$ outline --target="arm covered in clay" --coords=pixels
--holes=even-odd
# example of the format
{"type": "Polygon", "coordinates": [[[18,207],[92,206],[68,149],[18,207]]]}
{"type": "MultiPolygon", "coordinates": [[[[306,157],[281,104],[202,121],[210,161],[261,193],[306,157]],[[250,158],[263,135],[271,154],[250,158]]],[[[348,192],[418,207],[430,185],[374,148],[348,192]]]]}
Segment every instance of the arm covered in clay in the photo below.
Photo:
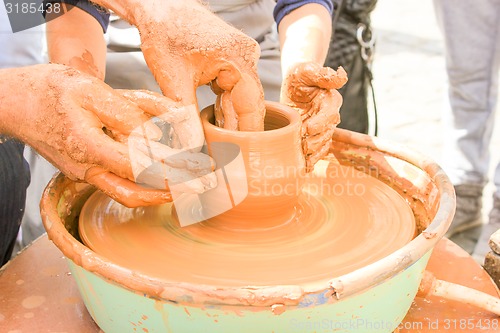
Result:
{"type": "Polygon", "coordinates": [[[279,32],[282,56],[282,70],[284,78],[281,94],[281,102],[297,108],[301,114],[303,123],[302,128],[302,143],[308,171],[312,170],[314,164],[328,153],[333,132],[340,119],[339,113],[342,102],[342,98],[337,89],[341,88],[347,81],[347,74],[341,67],[336,71],[323,65],[325,59],[328,52],[331,34],[331,14],[325,5],[317,3],[308,3],[290,12],[280,20],[278,28],[279,32]]]}
{"type": "Polygon", "coordinates": [[[85,181],[96,186],[116,200],[130,207],[164,203],[171,200],[171,181],[176,182],[180,191],[200,193],[214,185],[211,161],[206,154],[182,152],[160,144],[161,130],[151,121],[151,117],[156,116],[174,124],[183,121],[188,115],[175,109],[171,101],[157,94],[143,91],[124,91],[114,90],[98,79],[66,66],[51,64],[0,70],[0,133],[15,137],[31,146],[73,180],[85,181]],[[144,179],[147,187],[136,184],[138,177],[144,179]],[[153,178],[155,183],[147,182],[153,178]]]}

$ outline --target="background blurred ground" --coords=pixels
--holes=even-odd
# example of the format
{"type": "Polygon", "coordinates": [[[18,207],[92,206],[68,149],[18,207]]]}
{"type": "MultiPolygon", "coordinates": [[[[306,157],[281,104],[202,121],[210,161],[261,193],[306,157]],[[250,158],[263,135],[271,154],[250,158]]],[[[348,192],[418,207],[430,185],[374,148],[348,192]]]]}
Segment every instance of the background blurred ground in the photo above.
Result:
{"type": "MultiPolygon", "coordinates": [[[[379,117],[379,137],[403,144],[414,150],[429,156],[439,163],[441,159],[443,132],[441,123],[443,104],[447,88],[442,38],[436,22],[432,0],[409,1],[393,0],[378,0],[377,6],[372,15],[372,25],[377,38],[373,68],[375,93],[379,117]]],[[[496,124],[491,148],[494,165],[500,158],[500,117],[496,117],[496,124]]],[[[485,191],[483,209],[484,221],[487,221],[487,214],[491,207],[492,184],[488,183],[485,191]]]]}

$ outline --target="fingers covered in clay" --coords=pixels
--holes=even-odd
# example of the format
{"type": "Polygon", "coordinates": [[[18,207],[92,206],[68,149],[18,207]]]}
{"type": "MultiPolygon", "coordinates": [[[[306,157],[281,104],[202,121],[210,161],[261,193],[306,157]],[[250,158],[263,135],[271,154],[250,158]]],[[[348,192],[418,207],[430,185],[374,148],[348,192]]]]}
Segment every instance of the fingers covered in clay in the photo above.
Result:
{"type": "Polygon", "coordinates": [[[243,73],[240,81],[236,84],[231,92],[231,99],[234,110],[238,118],[238,122],[239,130],[244,131],[263,131],[263,127],[265,114],[264,95],[262,86],[259,80],[252,76],[246,73],[243,73]]]}
{"type": "Polygon", "coordinates": [[[141,132],[141,128],[137,128],[128,138],[127,143],[130,153],[132,169],[136,181],[158,189],[166,189],[174,187],[177,192],[201,193],[212,188],[216,185],[215,175],[213,171],[215,167],[212,159],[206,154],[188,149],[176,149],[159,142],[149,139],[146,134],[141,132]]]}
{"type": "MultiPolygon", "coordinates": [[[[133,153],[144,154],[149,160],[162,163],[175,168],[185,169],[198,175],[203,175],[211,173],[215,167],[213,160],[206,154],[199,152],[193,152],[185,150],[174,149],[157,142],[144,140],[143,138],[133,136],[129,138],[128,144],[132,154],[133,153]]],[[[139,159],[140,162],[143,159],[139,159]]]]}
{"type": "Polygon", "coordinates": [[[326,91],[321,91],[318,95],[316,99],[311,102],[311,107],[306,115],[303,119],[302,130],[303,135],[312,136],[323,133],[326,128],[335,128],[340,122],[340,108],[342,104],[342,97],[338,91],[334,90],[330,90],[326,91]]]}
{"type": "Polygon", "coordinates": [[[296,86],[317,87],[323,89],[340,89],[348,80],[346,71],[341,66],[336,70],[329,67],[323,67],[316,63],[308,62],[306,63],[300,63],[291,69],[287,76],[287,80],[290,86],[296,86]]]}
{"type": "MultiPolygon", "coordinates": [[[[174,130],[176,142],[180,148],[196,151],[200,150],[204,143],[203,129],[199,118],[198,111],[195,105],[181,105],[155,92],[142,90],[121,90],[122,95],[137,105],[146,113],[157,117],[165,124],[171,126],[174,130]]],[[[151,121],[147,124],[151,127],[151,121]]],[[[150,139],[155,140],[152,136],[150,139]]]]}
{"type": "Polygon", "coordinates": [[[114,135],[120,138],[121,135],[126,136],[139,126],[143,126],[143,130],[152,138],[160,138],[162,134],[159,128],[152,123],[148,123],[149,118],[147,114],[142,111],[135,103],[131,103],[125,98],[116,93],[115,91],[107,87],[109,89],[104,89],[98,92],[94,88],[88,93],[81,106],[90,111],[101,121],[102,127],[104,127],[114,135]]]}
{"type": "Polygon", "coordinates": [[[189,119],[189,113],[185,112],[177,107],[176,103],[160,94],[152,91],[142,90],[116,90],[129,101],[134,103],[145,112],[150,115],[161,117],[165,121],[172,124],[180,122],[189,119]]]}
{"type": "Polygon", "coordinates": [[[202,85],[210,84],[216,95],[221,96],[221,103],[226,104],[230,100],[233,105],[232,111],[227,108],[226,119],[220,121],[227,128],[249,131],[261,130],[264,109],[263,90],[257,72],[257,64],[260,54],[259,44],[252,38],[222,20],[205,6],[181,2],[159,1],[146,5],[152,12],[144,12],[145,17],[137,22],[141,37],[141,47],[147,63],[165,96],[182,105],[196,105],[195,89],[202,85]]]}
{"type": "Polygon", "coordinates": [[[205,137],[201,136],[202,142],[195,146],[192,140],[198,133],[191,127],[186,127],[187,123],[201,124],[195,107],[178,106],[173,102],[156,93],[143,91],[122,91],[123,95],[140,107],[146,114],[153,115],[172,126],[182,149],[176,149],[159,142],[159,138],[151,137],[146,130],[146,125],[154,123],[152,119],[134,129],[129,135],[126,142],[129,149],[130,159],[135,181],[153,188],[168,190],[173,187],[177,192],[200,193],[216,186],[215,174],[212,173],[214,166],[213,162],[208,155],[199,152],[205,137]]]}
{"type": "MultiPolygon", "coordinates": [[[[154,204],[171,199],[170,185],[174,184],[178,190],[199,193],[213,187],[215,176],[211,174],[213,164],[209,157],[201,153],[193,153],[191,149],[173,149],[162,143],[163,132],[153,120],[162,117],[177,126],[191,119],[191,114],[201,124],[196,108],[177,107],[173,102],[158,94],[141,91],[133,92],[116,91],[100,80],[67,67],[58,65],[38,65],[35,69],[23,68],[14,70],[14,75],[25,90],[37,91],[26,100],[27,105],[36,106],[22,109],[19,114],[13,113],[8,122],[20,124],[12,134],[28,144],[73,180],[87,181],[113,196],[117,200],[130,206],[135,202],[143,204],[154,204]],[[156,182],[144,182],[145,175],[156,182]],[[29,126],[24,119],[30,119],[29,126]]],[[[203,141],[197,148],[201,148],[203,141]]]]}
{"type": "Polygon", "coordinates": [[[264,96],[262,85],[256,74],[251,71],[251,73],[241,72],[233,65],[228,63],[221,63],[221,68],[216,79],[211,82],[211,89],[217,96],[214,113],[216,121],[216,125],[230,130],[251,131],[259,131],[263,130],[263,120],[265,115],[264,96]]]}
{"type": "Polygon", "coordinates": [[[306,137],[308,138],[302,141],[302,145],[305,157],[306,163],[306,172],[311,172],[313,169],[315,164],[324,157],[328,154],[331,147],[332,138],[335,128],[329,128],[322,133],[312,136],[306,137]]]}
{"type": "Polygon", "coordinates": [[[215,105],[214,106],[215,124],[219,127],[224,128],[230,130],[239,130],[238,120],[238,116],[234,110],[231,98],[231,91],[225,91],[217,96],[215,105]]]}
{"type": "Polygon", "coordinates": [[[154,189],[148,189],[136,183],[118,176],[100,167],[92,167],[87,170],[84,180],[90,184],[95,186],[112,198],[118,202],[130,208],[144,206],[156,205],[172,201],[172,196],[170,191],[166,191],[154,189]]]}
{"type": "Polygon", "coordinates": [[[201,153],[195,153],[185,150],[174,149],[154,140],[159,137],[150,135],[147,129],[152,120],[147,120],[132,131],[125,142],[114,141],[111,137],[102,134],[95,137],[94,146],[89,147],[89,151],[96,149],[102,149],[91,154],[94,158],[90,162],[103,167],[92,167],[85,173],[85,180],[90,183],[98,185],[100,189],[107,192],[110,196],[128,206],[147,205],[157,204],[171,200],[170,188],[174,185],[177,192],[200,193],[216,186],[215,176],[212,172],[213,164],[209,156],[201,153]],[[116,188],[117,184],[124,188],[116,188]]]}
{"type": "Polygon", "coordinates": [[[231,91],[237,83],[241,78],[241,74],[235,65],[229,62],[223,62],[221,66],[219,67],[219,71],[215,80],[214,91],[217,94],[222,91],[217,92],[217,88],[223,91],[231,91]]]}
{"type": "Polygon", "coordinates": [[[340,108],[342,104],[342,96],[338,93],[337,89],[341,88],[347,81],[347,74],[343,68],[339,67],[337,71],[327,67],[323,67],[316,63],[311,62],[298,64],[288,72],[282,90],[282,102],[290,105],[295,108],[300,112],[302,121],[302,144],[305,157],[307,170],[311,171],[316,162],[328,154],[334,129],[340,123],[340,108]]]}
{"type": "Polygon", "coordinates": [[[217,95],[216,100],[214,105],[214,109],[215,125],[218,127],[224,128],[224,121],[225,123],[224,115],[222,107],[222,97],[223,91],[217,95]]]}

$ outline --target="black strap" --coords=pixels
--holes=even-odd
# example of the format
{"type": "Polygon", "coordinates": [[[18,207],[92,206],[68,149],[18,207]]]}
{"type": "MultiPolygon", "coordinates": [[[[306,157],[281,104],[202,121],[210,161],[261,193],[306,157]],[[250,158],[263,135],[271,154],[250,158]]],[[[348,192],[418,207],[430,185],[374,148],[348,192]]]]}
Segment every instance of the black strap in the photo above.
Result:
{"type": "Polygon", "coordinates": [[[346,5],[346,1],[344,0],[338,0],[336,3],[334,0],[334,11],[332,21],[332,32],[331,39],[332,41],[334,36],[335,30],[336,25],[337,27],[337,22],[339,18],[340,14],[344,9],[346,5]],[[338,8],[335,8],[335,4],[338,3],[338,8]]]}
{"type": "Polygon", "coordinates": [[[365,70],[367,74],[367,79],[370,87],[372,98],[373,106],[373,110],[374,116],[373,114],[374,122],[374,134],[372,135],[377,136],[378,134],[378,114],[376,102],[375,97],[375,93],[373,83],[373,75],[371,70],[366,62],[365,63],[365,70]]]}
{"type": "Polygon", "coordinates": [[[375,43],[375,38],[372,34],[370,27],[366,23],[358,25],[357,39],[360,46],[359,51],[361,53],[361,57],[363,61],[367,81],[371,90],[372,99],[374,114],[373,113],[374,127],[374,136],[378,136],[378,114],[373,83],[373,74],[371,70],[371,64],[374,51],[375,43]],[[364,41],[363,36],[366,31],[370,37],[370,41],[364,41]]]}

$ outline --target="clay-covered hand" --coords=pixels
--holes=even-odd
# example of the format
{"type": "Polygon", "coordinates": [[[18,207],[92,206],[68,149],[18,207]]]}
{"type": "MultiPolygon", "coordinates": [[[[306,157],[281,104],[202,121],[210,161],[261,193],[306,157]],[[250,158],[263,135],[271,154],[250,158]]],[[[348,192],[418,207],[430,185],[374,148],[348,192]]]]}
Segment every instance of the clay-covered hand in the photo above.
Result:
{"type": "MultiPolygon", "coordinates": [[[[260,54],[258,43],[240,31],[229,25],[196,1],[157,1],[153,2],[143,2],[142,11],[133,18],[141,34],[142,49],[147,63],[165,95],[175,101],[184,105],[196,105],[195,89],[200,85],[210,84],[214,92],[218,95],[216,112],[218,124],[225,128],[236,130],[262,130],[265,111],[263,89],[258,77],[256,65],[260,54]]],[[[185,134],[191,136],[192,146],[200,146],[204,139],[194,135],[192,131],[185,134]]]]}
{"type": "Polygon", "coordinates": [[[339,111],[342,104],[342,98],[337,89],[341,88],[347,81],[347,74],[343,68],[339,67],[336,71],[328,67],[323,67],[316,63],[310,62],[305,63],[300,63],[292,67],[288,72],[282,85],[281,98],[281,102],[289,105],[295,108],[300,112],[302,120],[302,146],[306,162],[306,170],[311,172],[316,162],[328,154],[333,133],[337,125],[340,121],[340,116],[339,111]]]}
{"type": "Polygon", "coordinates": [[[93,184],[118,201],[129,207],[158,204],[172,200],[171,188],[175,185],[176,191],[200,193],[214,186],[215,179],[210,158],[205,154],[173,149],[159,142],[165,136],[153,120],[171,123],[174,130],[184,127],[192,112],[184,107],[178,107],[171,101],[161,95],[143,91],[124,91],[114,90],[98,79],[62,65],[38,65],[8,71],[13,89],[4,106],[18,109],[3,116],[10,125],[0,130],[16,137],[28,144],[72,179],[93,184]]]}

